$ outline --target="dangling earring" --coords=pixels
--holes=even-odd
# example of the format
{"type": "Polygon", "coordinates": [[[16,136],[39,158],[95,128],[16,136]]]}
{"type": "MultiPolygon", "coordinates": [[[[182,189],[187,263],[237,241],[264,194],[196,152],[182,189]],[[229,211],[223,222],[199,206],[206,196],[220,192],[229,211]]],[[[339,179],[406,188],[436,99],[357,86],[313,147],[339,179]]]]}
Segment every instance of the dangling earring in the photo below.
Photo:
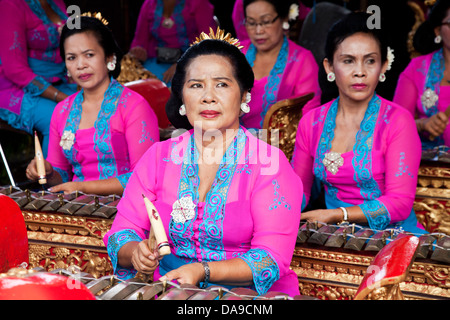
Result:
{"type": "Polygon", "coordinates": [[[181,116],[185,116],[186,114],[186,109],[184,104],[182,104],[179,109],[179,113],[181,116]]]}
{"type": "Polygon", "coordinates": [[[384,82],[386,79],[386,75],[383,73],[382,72],[379,76],[379,80],[380,82],[384,82]]]}
{"type": "Polygon", "coordinates": [[[333,82],[335,79],[335,73],[331,72],[327,74],[327,79],[329,82],[333,82]]]}
{"type": "Polygon", "coordinates": [[[282,26],[283,30],[287,31],[288,29],[289,31],[290,26],[288,22],[286,21],[284,22],[283,22],[282,26]]]}
{"type": "Polygon", "coordinates": [[[248,104],[251,100],[251,94],[248,92],[247,91],[245,102],[241,103],[241,107],[240,108],[242,112],[247,113],[250,111],[250,108],[248,104]]]}
{"type": "Polygon", "coordinates": [[[441,35],[437,35],[434,39],[434,42],[437,44],[441,43],[442,39],[441,35]]]}
{"type": "Polygon", "coordinates": [[[70,79],[71,75],[69,71],[68,70],[67,73],[67,77],[69,77],[70,79]]]}
{"type": "Polygon", "coordinates": [[[116,56],[114,54],[113,59],[113,60],[107,63],[107,68],[109,71],[113,71],[115,69],[117,60],[116,56]]]}

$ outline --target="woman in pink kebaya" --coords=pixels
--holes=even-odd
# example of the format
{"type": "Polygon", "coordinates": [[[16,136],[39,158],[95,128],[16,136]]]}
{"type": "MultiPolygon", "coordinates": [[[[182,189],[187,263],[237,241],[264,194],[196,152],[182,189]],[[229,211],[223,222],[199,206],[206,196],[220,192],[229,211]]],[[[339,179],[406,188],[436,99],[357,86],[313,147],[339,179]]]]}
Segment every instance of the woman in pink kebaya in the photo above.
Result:
{"type": "Polygon", "coordinates": [[[325,197],[325,207],[318,208],[312,207],[307,211],[302,213],[302,219],[334,224],[344,221],[368,226],[378,231],[391,227],[419,233],[424,232],[423,227],[417,221],[413,207],[417,183],[417,178],[421,155],[420,140],[411,114],[401,107],[378,96],[375,92],[378,82],[384,80],[392,60],[380,31],[376,29],[368,29],[366,23],[368,15],[364,13],[353,13],[345,17],[331,29],[326,42],[326,56],[324,64],[328,79],[335,82],[339,91],[338,98],[307,113],[300,121],[292,163],[293,167],[304,183],[304,208],[312,199],[312,191],[318,182],[323,186],[325,197]]]}
{"type": "Polygon", "coordinates": [[[217,26],[214,17],[214,6],[207,0],[145,0],[140,10],[135,32],[130,51],[135,57],[142,61],[144,67],[153,73],[156,77],[170,86],[170,82],[175,70],[176,62],[182,53],[188,48],[190,43],[195,40],[195,37],[202,32],[208,32],[211,26],[215,30],[217,26]],[[165,56],[168,59],[161,59],[165,56]]]}
{"type": "Polygon", "coordinates": [[[429,149],[440,146],[450,147],[450,128],[449,124],[450,106],[450,33],[450,1],[438,1],[433,7],[427,19],[416,32],[414,43],[417,48],[424,55],[414,58],[400,75],[393,101],[406,108],[416,119],[417,129],[421,137],[423,149],[429,149]]]}
{"type": "MultiPolygon", "coordinates": [[[[62,30],[60,51],[70,75],[83,90],[70,96],[57,105],[52,117],[50,130],[49,153],[45,163],[48,184],[52,187],[51,192],[63,191],[69,193],[77,190],[89,194],[122,194],[129,178],[138,160],[154,142],[159,141],[159,129],[156,115],[146,100],[141,96],[118,83],[115,79],[120,73],[120,60],[122,56],[110,30],[99,19],[81,16],[80,21],[80,28],[68,28],[66,24],[62,30]]],[[[27,167],[27,177],[32,180],[38,180],[35,159],[27,167]]]]}
{"type": "Polygon", "coordinates": [[[137,272],[152,274],[154,280],[167,280],[207,287],[214,284],[229,287],[251,287],[261,295],[271,290],[293,295],[299,294],[298,276],[289,268],[293,253],[300,220],[302,183],[281,151],[256,138],[239,124],[239,117],[247,103],[254,79],[252,70],[243,54],[235,45],[223,40],[216,40],[217,34],[212,33],[213,39],[202,40],[189,48],[178,62],[172,85],[172,95],[166,107],[169,118],[176,127],[190,129],[177,137],[153,145],[138,163],[117,208],[118,212],[111,228],[104,238],[116,275],[123,279],[132,278],[137,272]],[[171,254],[162,257],[148,245],[150,222],[142,195],[152,201],[160,216],[169,242],[171,254]]]}
{"type": "Polygon", "coordinates": [[[298,6],[295,1],[283,0],[244,0],[245,25],[249,40],[242,41],[243,51],[255,74],[255,81],[252,90],[252,100],[246,113],[241,117],[241,124],[248,129],[262,129],[265,115],[272,105],[279,101],[313,92],[314,96],[303,108],[304,112],[319,106],[321,93],[318,81],[318,66],[311,52],[287,38],[283,25],[289,24],[291,6],[298,6]]]}

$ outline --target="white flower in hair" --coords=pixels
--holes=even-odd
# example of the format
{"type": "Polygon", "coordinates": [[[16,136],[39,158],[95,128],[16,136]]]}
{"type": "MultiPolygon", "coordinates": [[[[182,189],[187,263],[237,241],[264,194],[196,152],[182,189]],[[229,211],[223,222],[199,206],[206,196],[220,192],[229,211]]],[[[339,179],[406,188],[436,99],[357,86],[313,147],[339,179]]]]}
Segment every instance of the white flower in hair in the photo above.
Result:
{"type": "Polygon", "coordinates": [[[288,15],[289,20],[296,20],[299,14],[299,8],[298,4],[294,3],[290,5],[289,12],[289,17],[288,15]]]}
{"type": "Polygon", "coordinates": [[[390,70],[395,57],[393,53],[395,51],[389,47],[387,47],[387,57],[388,65],[386,70],[390,70]]]}

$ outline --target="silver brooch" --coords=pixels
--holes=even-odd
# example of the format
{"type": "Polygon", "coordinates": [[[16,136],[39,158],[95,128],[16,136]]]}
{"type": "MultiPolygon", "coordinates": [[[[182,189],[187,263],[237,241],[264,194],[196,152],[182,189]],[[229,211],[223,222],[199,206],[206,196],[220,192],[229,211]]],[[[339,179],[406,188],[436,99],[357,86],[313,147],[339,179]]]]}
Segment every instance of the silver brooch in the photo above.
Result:
{"type": "Polygon", "coordinates": [[[70,131],[64,131],[60,141],[60,146],[65,150],[70,150],[72,147],[74,143],[75,137],[74,133],[70,131]]]}
{"type": "Polygon", "coordinates": [[[432,89],[428,88],[422,95],[421,97],[421,101],[424,106],[428,109],[434,106],[438,100],[438,96],[432,89]]]}
{"type": "Polygon", "coordinates": [[[323,159],[323,163],[324,165],[328,170],[330,172],[334,175],[337,173],[339,168],[343,165],[344,161],[344,160],[341,155],[341,153],[333,152],[328,152],[330,153],[325,153],[325,158],[323,159]]]}
{"type": "Polygon", "coordinates": [[[191,196],[187,196],[180,199],[179,199],[174,202],[172,210],[171,215],[175,223],[184,223],[188,220],[192,219],[195,215],[195,209],[196,205],[193,202],[191,196]]]}

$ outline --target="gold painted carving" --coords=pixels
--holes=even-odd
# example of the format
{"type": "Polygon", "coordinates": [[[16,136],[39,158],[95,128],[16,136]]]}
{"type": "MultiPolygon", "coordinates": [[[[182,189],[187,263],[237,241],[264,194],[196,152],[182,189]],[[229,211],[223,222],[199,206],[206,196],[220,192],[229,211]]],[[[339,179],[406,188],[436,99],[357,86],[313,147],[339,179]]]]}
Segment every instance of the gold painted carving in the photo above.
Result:
{"type": "Polygon", "coordinates": [[[117,80],[119,83],[123,84],[125,83],[143,79],[158,78],[148,70],[144,68],[139,60],[131,54],[127,53],[129,54],[125,54],[121,61],[121,72],[117,80]]]}
{"type": "Polygon", "coordinates": [[[113,221],[111,220],[69,216],[60,214],[49,214],[34,212],[22,211],[28,230],[33,231],[40,231],[48,233],[75,235],[88,236],[102,240],[104,236],[109,230],[113,221]]]}
{"type": "Polygon", "coordinates": [[[82,272],[86,272],[98,278],[112,273],[113,269],[109,258],[101,257],[96,253],[88,250],[84,250],[75,249],[72,254],[68,248],[60,247],[54,247],[50,245],[39,245],[29,244],[29,259],[30,269],[37,267],[43,267],[45,270],[50,271],[57,269],[67,269],[74,266],[79,267],[82,272]]]}
{"type": "Polygon", "coordinates": [[[419,222],[424,226],[427,231],[440,232],[445,234],[450,235],[450,201],[439,201],[436,199],[426,198],[422,199],[420,198],[416,198],[413,207],[419,222]]]}

